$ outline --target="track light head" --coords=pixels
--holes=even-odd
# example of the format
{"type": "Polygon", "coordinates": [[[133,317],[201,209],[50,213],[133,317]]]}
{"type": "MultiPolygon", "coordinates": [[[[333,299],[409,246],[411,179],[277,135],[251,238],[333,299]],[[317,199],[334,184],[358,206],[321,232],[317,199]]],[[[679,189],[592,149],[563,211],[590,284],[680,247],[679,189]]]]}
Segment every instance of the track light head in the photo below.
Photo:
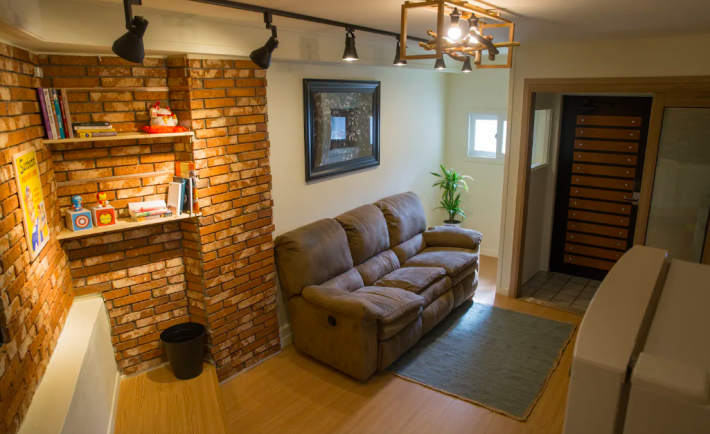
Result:
{"type": "Polygon", "coordinates": [[[356,49],[355,43],[355,39],[354,30],[350,29],[346,29],[346,35],[345,48],[342,60],[349,61],[355,61],[359,59],[356,49]]]}
{"type": "Polygon", "coordinates": [[[112,47],[112,51],[120,57],[131,62],[138,63],[142,63],[145,56],[143,38],[149,23],[141,16],[132,17],[132,5],[141,5],[143,0],[124,0],[124,8],[127,32],[115,41],[112,47]]]}
{"type": "Polygon", "coordinates": [[[468,57],[467,55],[462,68],[462,72],[467,73],[471,72],[473,71],[471,63],[471,60],[469,56],[468,57]]]}
{"type": "Polygon", "coordinates": [[[401,39],[397,38],[397,43],[396,52],[394,60],[393,65],[398,66],[402,66],[407,65],[407,61],[400,58],[401,55],[400,40],[401,39]]]}
{"type": "Polygon", "coordinates": [[[439,70],[443,70],[447,68],[446,67],[443,57],[436,59],[435,65],[435,69],[439,70]]]}
{"type": "Polygon", "coordinates": [[[275,49],[278,48],[279,43],[277,37],[277,27],[272,24],[272,17],[270,13],[264,12],[264,19],[266,28],[272,30],[272,35],[263,46],[251,52],[249,57],[256,65],[263,69],[267,69],[270,67],[272,54],[275,49]]]}

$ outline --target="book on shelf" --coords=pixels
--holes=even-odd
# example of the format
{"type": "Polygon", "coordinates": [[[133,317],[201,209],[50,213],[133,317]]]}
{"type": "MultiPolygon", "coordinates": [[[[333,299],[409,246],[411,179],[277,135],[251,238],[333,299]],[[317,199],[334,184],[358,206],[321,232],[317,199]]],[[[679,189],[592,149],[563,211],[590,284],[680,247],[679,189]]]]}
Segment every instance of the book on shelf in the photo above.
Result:
{"type": "Polygon", "coordinates": [[[65,89],[45,88],[38,88],[38,93],[42,117],[47,135],[48,139],[61,139],[74,138],[70,107],[65,89]]]}
{"type": "Polygon", "coordinates": [[[129,213],[139,213],[146,212],[163,209],[167,209],[166,201],[162,200],[152,200],[154,201],[136,202],[132,202],[128,204],[129,213]]]}
{"type": "Polygon", "coordinates": [[[199,208],[197,187],[198,179],[196,168],[194,162],[175,161],[175,177],[188,180],[185,184],[186,192],[186,200],[183,208],[183,212],[187,211],[195,214],[199,213],[199,208]]]}
{"type": "Polygon", "coordinates": [[[104,137],[116,136],[118,135],[116,131],[91,132],[77,131],[76,134],[77,138],[83,138],[104,137]]]}
{"type": "Polygon", "coordinates": [[[171,182],[168,186],[168,194],[167,203],[168,209],[172,211],[176,215],[182,214],[183,204],[184,187],[184,183],[180,182],[171,182]]]}
{"type": "Polygon", "coordinates": [[[102,122],[81,122],[75,123],[72,125],[76,128],[85,127],[109,127],[110,129],[111,125],[110,122],[104,122],[106,121],[102,122]]]}
{"type": "Polygon", "coordinates": [[[74,130],[77,131],[97,131],[114,130],[113,126],[110,124],[109,125],[105,125],[83,126],[74,126],[74,130]]]}
{"type": "Polygon", "coordinates": [[[160,218],[172,217],[173,213],[170,211],[166,209],[163,213],[159,214],[155,214],[146,216],[141,216],[131,217],[132,220],[138,222],[148,221],[160,218]]]}

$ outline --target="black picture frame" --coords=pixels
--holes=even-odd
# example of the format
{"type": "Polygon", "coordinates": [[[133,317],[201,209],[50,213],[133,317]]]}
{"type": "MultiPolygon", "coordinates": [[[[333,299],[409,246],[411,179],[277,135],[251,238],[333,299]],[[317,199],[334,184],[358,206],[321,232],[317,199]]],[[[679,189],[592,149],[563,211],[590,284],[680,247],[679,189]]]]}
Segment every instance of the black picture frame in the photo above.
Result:
{"type": "Polygon", "coordinates": [[[380,81],[367,81],[303,79],[304,107],[305,182],[317,180],[380,165],[380,81]],[[315,111],[318,106],[321,110],[328,109],[317,105],[326,103],[320,99],[316,101],[319,94],[329,94],[336,93],[361,94],[367,96],[361,100],[369,105],[371,100],[370,122],[366,127],[351,119],[347,114],[356,109],[339,107],[330,109],[328,124],[332,136],[328,139],[317,134],[324,135],[322,126],[325,121],[323,114],[320,119],[315,111]],[[359,137],[367,128],[370,143],[363,146],[357,146],[356,140],[350,140],[349,137],[359,137]],[[342,121],[338,121],[338,131],[335,138],[332,130],[333,114],[342,116],[342,121]],[[322,162],[331,158],[331,152],[343,155],[344,161],[322,162]],[[346,158],[354,154],[368,153],[356,158],[346,158]],[[324,156],[322,147],[328,146],[328,154],[324,156]],[[352,134],[348,134],[348,128],[358,128],[352,134]],[[323,142],[320,149],[316,148],[319,141],[323,142]]]}

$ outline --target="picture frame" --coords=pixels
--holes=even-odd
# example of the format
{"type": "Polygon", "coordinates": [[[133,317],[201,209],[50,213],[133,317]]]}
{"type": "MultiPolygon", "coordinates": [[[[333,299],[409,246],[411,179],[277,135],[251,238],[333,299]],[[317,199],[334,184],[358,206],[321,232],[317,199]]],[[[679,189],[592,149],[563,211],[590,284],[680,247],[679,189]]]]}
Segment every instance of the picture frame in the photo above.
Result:
{"type": "Polygon", "coordinates": [[[303,79],[304,107],[305,180],[308,182],[380,165],[380,81],[327,80],[323,79],[303,79]]]}

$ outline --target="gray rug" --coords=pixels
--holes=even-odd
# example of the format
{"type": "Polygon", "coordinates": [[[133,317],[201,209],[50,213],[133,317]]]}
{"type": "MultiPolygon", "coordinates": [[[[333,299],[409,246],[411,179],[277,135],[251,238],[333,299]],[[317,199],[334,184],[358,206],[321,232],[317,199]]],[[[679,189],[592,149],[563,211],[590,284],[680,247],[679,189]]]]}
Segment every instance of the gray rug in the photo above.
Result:
{"type": "Polygon", "coordinates": [[[468,301],[461,305],[386,370],[396,375],[522,421],[527,419],[571,338],[575,329],[574,325],[468,301]]]}

